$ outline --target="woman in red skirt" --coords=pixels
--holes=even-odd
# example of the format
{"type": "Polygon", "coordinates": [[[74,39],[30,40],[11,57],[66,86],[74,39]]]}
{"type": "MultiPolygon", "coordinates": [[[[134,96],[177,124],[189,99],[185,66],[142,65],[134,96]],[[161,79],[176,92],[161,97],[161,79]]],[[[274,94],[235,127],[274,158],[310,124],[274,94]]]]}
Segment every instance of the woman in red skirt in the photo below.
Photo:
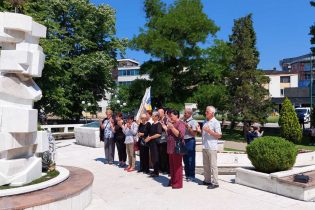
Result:
{"type": "Polygon", "coordinates": [[[175,153],[175,143],[176,139],[180,138],[183,142],[184,140],[185,129],[185,125],[179,118],[179,112],[176,110],[172,110],[171,113],[169,122],[167,122],[167,130],[168,134],[167,141],[167,152],[169,155],[169,159],[170,171],[171,179],[168,186],[172,186],[173,189],[178,189],[183,187],[183,174],[182,159],[182,155],[178,154],[175,153]]]}

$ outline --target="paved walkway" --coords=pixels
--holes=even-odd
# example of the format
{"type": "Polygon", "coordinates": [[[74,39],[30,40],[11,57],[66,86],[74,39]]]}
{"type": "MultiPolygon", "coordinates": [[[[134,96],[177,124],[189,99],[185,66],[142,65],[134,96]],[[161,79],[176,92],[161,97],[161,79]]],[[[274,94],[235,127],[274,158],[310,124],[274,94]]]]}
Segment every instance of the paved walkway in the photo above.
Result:
{"type": "MultiPolygon", "coordinates": [[[[74,144],[72,139],[57,144],[58,148],[57,161],[57,165],[68,165],[81,167],[89,170],[94,174],[93,195],[93,199],[87,210],[115,210],[126,209],[130,210],[163,209],[174,209],[189,210],[193,209],[204,210],[208,209],[215,210],[231,209],[235,210],[239,209],[246,210],[267,210],[283,209],[288,210],[315,210],[315,202],[304,202],[243,186],[234,183],[235,176],[219,176],[220,182],[220,189],[209,190],[205,187],[193,182],[188,183],[184,181],[184,188],[179,190],[173,190],[169,187],[165,187],[168,182],[168,176],[161,176],[155,180],[143,174],[139,174],[135,172],[131,173],[126,172],[116,166],[103,164],[104,158],[103,148],[90,148],[74,144]]],[[[204,178],[200,175],[196,176],[199,183],[204,178]]]]}

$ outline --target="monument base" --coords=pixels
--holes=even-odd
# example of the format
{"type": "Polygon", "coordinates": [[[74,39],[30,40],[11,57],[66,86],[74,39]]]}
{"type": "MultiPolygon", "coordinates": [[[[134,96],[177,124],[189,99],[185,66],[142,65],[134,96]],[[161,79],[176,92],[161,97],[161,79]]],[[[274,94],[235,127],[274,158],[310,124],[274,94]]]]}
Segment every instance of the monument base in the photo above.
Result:
{"type": "Polygon", "coordinates": [[[1,167],[0,170],[0,186],[8,184],[10,184],[10,186],[21,186],[30,182],[42,176],[42,162],[41,158],[40,158],[33,156],[34,157],[9,160],[1,159],[0,162],[1,167]]]}
{"type": "Polygon", "coordinates": [[[59,184],[40,190],[32,192],[22,194],[3,197],[0,198],[0,210],[5,209],[24,209],[31,210],[40,209],[44,210],[53,209],[81,210],[85,209],[90,203],[92,199],[92,194],[93,174],[89,171],[81,168],[73,167],[64,167],[70,171],[69,178],[59,184]]]}

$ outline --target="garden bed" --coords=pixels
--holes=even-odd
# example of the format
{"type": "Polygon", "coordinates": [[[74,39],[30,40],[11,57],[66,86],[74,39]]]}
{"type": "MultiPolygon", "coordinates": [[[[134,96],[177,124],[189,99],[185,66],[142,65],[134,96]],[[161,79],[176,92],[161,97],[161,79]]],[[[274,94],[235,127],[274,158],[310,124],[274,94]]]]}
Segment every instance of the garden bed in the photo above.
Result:
{"type": "Polygon", "coordinates": [[[54,178],[58,176],[59,175],[59,171],[55,170],[50,172],[49,172],[43,176],[35,180],[34,180],[30,183],[20,186],[10,186],[8,185],[0,186],[0,190],[4,190],[9,189],[18,188],[32,185],[37,184],[44,182],[45,182],[54,178]]]}

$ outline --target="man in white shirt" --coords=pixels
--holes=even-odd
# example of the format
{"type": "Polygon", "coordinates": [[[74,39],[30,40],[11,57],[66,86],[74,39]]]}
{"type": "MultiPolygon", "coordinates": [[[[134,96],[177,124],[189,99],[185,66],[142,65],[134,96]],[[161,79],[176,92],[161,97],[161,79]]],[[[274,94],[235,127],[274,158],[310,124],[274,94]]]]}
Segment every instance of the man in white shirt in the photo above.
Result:
{"type": "Polygon", "coordinates": [[[203,185],[207,185],[209,189],[213,189],[219,187],[218,180],[217,154],[218,146],[218,139],[222,137],[221,127],[219,121],[214,117],[215,113],[215,108],[212,106],[208,106],[206,109],[206,120],[204,123],[202,130],[203,157],[204,176],[205,178],[203,182],[203,185]],[[213,177],[212,181],[211,179],[211,174],[213,177]]]}

